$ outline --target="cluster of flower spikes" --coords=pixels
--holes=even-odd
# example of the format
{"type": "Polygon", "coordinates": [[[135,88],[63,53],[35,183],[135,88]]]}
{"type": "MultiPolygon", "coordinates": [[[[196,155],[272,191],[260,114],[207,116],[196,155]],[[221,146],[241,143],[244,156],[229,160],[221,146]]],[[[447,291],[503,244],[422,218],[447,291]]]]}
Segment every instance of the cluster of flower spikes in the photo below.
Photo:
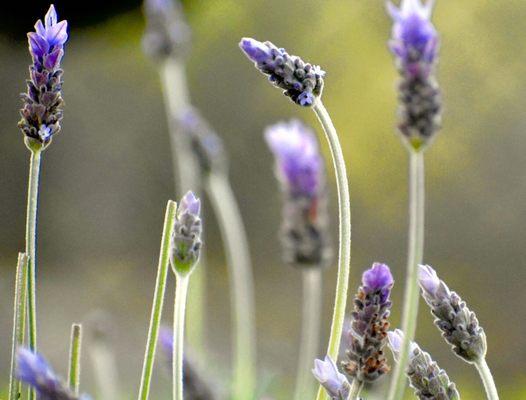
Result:
{"type": "Polygon", "coordinates": [[[308,107],[313,106],[316,98],[321,96],[322,93],[325,73],[320,67],[304,62],[300,57],[288,54],[285,49],[276,47],[274,44],[268,41],[262,42],[249,38],[243,38],[239,45],[248,58],[255,63],[256,68],[261,72],[269,77],[270,82],[275,86],[284,90],[284,94],[288,97],[295,103],[301,106],[308,107]]]}
{"type": "Polygon", "coordinates": [[[355,298],[350,329],[347,334],[348,346],[346,353],[348,360],[343,363],[345,371],[352,377],[362,382],[373,382],[390,370],[383,352],[386,342],[389,325],[388,319],[391,306],[390,295],[394,281],[388,266],[380,263],[374,263],[372,267],[363,273],[362,284],[355,298]]]}
{"type": "Polygon", "coordinates": [[[388,3],[388,9],[394,21],[390,48],[395,57],[397,68],[401,76],[399,87],[399,122],[398,129],[407,142],[413,149],[418,150],[428,145],[441,126],[441,97],[439,87],[435,77],[436,66],[438,59],[438,35],[430,19],[432,10],[433,2],[429,1],[423,6],[420,0],[403,0],[399,10],[392,3],[388,3]]]}
{"type": "Polygon", "coordinates": [[[63,72],[60,68],[60,63],[64,54],[64,45],[68,38],[67,29],[67,21],[59,21],[53,4],[45,16],[44,23],[40,20],[35,24],[35,32],[28,33],[29,48],[33,61],[30,67],[30,78],[27,82],[28,92],[21,95],[24,105],[21,111],[22,118],[18,125],[25,136],[27,147],[37,146],[44,149],[51,141],[53,136],[61,130],[60,123],[62,119],[62,109],[63,101],[61,93],[63,72]]]}

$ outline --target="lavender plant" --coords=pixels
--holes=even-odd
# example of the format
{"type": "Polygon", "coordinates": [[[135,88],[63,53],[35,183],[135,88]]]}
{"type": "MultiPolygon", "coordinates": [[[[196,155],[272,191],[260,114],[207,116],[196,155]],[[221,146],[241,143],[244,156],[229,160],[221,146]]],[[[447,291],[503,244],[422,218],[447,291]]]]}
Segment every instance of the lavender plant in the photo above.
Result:
{"type": "Polygon", "coordinates": [[[427,265],[420,265],[419,270],[419,280],[422,296],[431,309],[432,313],[435,317],[435,324],[442,334],[446,342],[450,344],[454,353],[468,363],[475,365],[482,379],[488,399],[498,400],[498,393],[492,375],[486,361],[487,344],[485,332],[480,326],[475,313],[471,311],[457,293],[450,291],[448,287],[438,276],[435,270],[427,265]]]}
{"type": "Polygon", "coordinates": [[[396,8],[391,2],[387,3],[389,13],[394,21],[391,40],[389,45],[395,59],[395,63],[400,75],[399,90],[399,119],[398,130],[409,151],[410,159],[409,192],[409,242],[406,283],[402,316],[402,328],[405,333],[404,340],[400,354],[400,360],[394,372],[388,396],[388,400],[400,400],[404,392],[405,381],[403,374],[409,357],[410,343],[415,336],[418,310],[418,292],[417,269],[423,258],[424,242],[424,217],[425,211],[424,192],[424,151],[428,148],[440,126],[440,115],[441,107],[439,87],[434,76],[438,59],[438,35],[431,21],[433,1],[428,1],[424,4],[419,0],[402,0],[400,8],[396,8]]]}
{"type": "MultiPolygon", "coordinates": [[[[249,38],[243,38],[239,45],[241,49],[250,60],[254,62],[255,66],[260,72],[269,77],[270,82],[275,86],[284,90],[284,94],[297,104],[304,107],[311,107],[318,118],[324,130],[330,149],[336,174],[339,210],[339,244],[338,277],[336,286],[334,311],[327,353],[334,360],[337,356],[345,315],[350,265],[351,218],[349,192],[345,162],[336,130],[328,113],[321,100],[325,73],[318,67],[305,62],[299,57],[290,55],[283,49],[278,48],[270,42],[262,42],[249,38]]],[[[318,392],[318,400],[326,398],[326,394],[320,385],[318,392]]]]}
{"type": "MultiPolygon", "coordinates": [[[[422,350],[415,342],[411,342],[410,346],[409,361],[405,372],[414,391],[416,396],[422,400],[459,400],[460,396],[456,388],[455,384],[451,382],[446,372],[437,365],[432,359],[430,355],[422,350]]],[[[396,361],[400,363],[400,357],[404,340],[404,333],[400,330],[396,330],[388,332],[389,346],[392,351],[396,361]]]]}
{"type": "Polygon", "coordinates": [[[298,120],[294,120],[269,126],[265,132],[265,138],[276,159],[276,175],[280,183],[283,199],[281,237],[283,258],[286,263],[297,267],[301,270],[303,286],[303,301],[301,335],[294,399],[300,400],[310,396],[314,389],[310,369],[311,362],[317,355],[320,333],[322,269],[330,263],[332,254],[328,224],[327,193],[325,185],[324,162],[319,150],[317,140],[313,132],[298,120]]]}
{"type": "Polygon", "coordinates": [[[339,372],[338,368],[333,360],[330,356],[325,356],[324,360],[315,360],[314,368],[312,371],[315,377],[320,383],[330,398],[332,400],[345,400],[349,399],[351,387],[345,376],[339,372]]]}

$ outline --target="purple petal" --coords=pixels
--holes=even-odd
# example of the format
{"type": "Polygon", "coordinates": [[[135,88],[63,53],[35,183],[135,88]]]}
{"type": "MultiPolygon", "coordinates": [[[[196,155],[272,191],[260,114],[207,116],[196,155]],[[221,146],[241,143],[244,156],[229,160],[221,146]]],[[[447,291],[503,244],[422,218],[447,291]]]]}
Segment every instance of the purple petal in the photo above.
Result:
{"type": "Polygon", "coordinates": [[[194,215],[198,216],[200,212],[200,200],[196,197],[192,191],[188,191],[185,195],[181,200],[179,208],[179,214],[181,215],[187,212],[194,215]]]}
{"type": "Polygon", "coordinates": [[[67,21],[64,20],[59,23],[47,28],[46,33],[46,38],[50,46],[62,46],[66,42],[68,38],[67,29],[67,21]]]}
{"type": "Polygon", "coordinates": [[[46,69],[53,70],[57,69],[60,64],[61,61],[64,54],[64,51],[59,47],[57,47],[54,51],[44,57],[44,66],[46,69]]]}
{"type": "Polygon", "coordinates": [[[373,290],[378,290],[388,288],[392,286],[394,282],[394,280],[389,268],[386,264],[378,263],[374,263],[372,267],[364,272],[362,277],[362,281],[363,285],[373,290]]]}
{"type": "Polygon", "coordinates": [[[49,49],[49,45],[45,38],[34,32],[28,33],[28,38],[30,49],[31,54],[37,57],[42,57],[49,49]]]}
{"type": "Polygon", "coordinates": [[[272,57],[271,49],[263,43],[251,38],[244,38],[240,41],[239,46],[247,56],[248,58],[257,63],[258,63],[270,60],[272,57]]]}
{"type": "Polygon", "coordinates": [[[419,283],[422,289],[432,295],[435,294],[440,285],[440,280],[437,275],[436,271],[429,265],[420,265],[419,268],[418,275],[419,283]]]}
{"type": "Polygon", "coordinates": [[[47,29],[57,23],[57,14],[54,5],[52,4],[49,9],[45,16],[45,25],[47,29]]]}

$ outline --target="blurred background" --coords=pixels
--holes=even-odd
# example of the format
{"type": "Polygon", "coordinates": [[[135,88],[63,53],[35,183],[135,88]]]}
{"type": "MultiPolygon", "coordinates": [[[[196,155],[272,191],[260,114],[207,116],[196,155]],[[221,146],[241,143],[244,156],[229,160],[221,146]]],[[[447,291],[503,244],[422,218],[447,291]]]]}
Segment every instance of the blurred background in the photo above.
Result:
{"type": "MultiPolygon", "coordinates": [[[[396,73],[386,43],[390,34],[390,21],[381,0],[191,0],[183,2],[193,33],[193,44],[187,65],[192,100],[223,137],[230,155],[230,174],[249,234],[256,275],[258,348],[262,382],[277,399],[287,398],[294,377],[300,314],[301,282],[298,271],[282,265],[277,234],[280,221],[280,194],[273,175],[272,158],[261,137],[266,125],[296,116],[318,128],[312,114],[287,101],[257,73],[236,46],[242,35],[269,40],[323,67],[327,72],[324,99],[339,132],[348,164],[353,212],[353,251],[351,293],[355,292],[361,272],[374,261],[388,262],[396,277],[392,323],[398,325],[405,270],[407,218],[407,153],[396,134],[396,73]]],[[[66,102],[63,130],[44,155],[41,182],[38,273],[39,347],[60,373],[65,375],[70,322],[88,322],[101,310],[108,316],[124,398],[134,398],[140,376],[166,200],[174,197],[171,155],[156,63],[144,55],[140,44],[145,25],[139,1],[55,1],[60,17],[70,20],[70,36],[63,65],[65,72],[64,98],[66,102]]],[[[523,0],[479,1],[438,0],[434,20],[442,39],[439,77],[445,104],[443,129],[427,156],[427,215],[425,260],[469,303],[487,332],[489,346],[488,358],[504,400],[526,399],[525,285],[526,157],[526,45],[526,4],[523,0]]],[[[24,233],[28,154],[17,126],[20,92],[24,91],[29,59],[25,34],[50,6],[46,1],[25,1],[3,7],[3,22],[0,26],[0,188],[0,337],[0,376],[7,381],[9,367],[14,275],[17,253],[24,248],[24,233]]],[[[217,228],[205,200],[207,268],[207,321],[208,371],[220,370],[229,357],[229,319],[228,280],[217,228]]],[[[476,372],[450,353],[434,327],[427,307],[422,304],[417,340],[447,370],[466,400],[484,398],[476,372]]],[[[324,349],[329,328],[336,267],[325,273],[324,349]]],[[[85,344],[82,389],[93,393],[93,373],[85,344]]],[[[169,380],[156,372],[154,398],[167,394],[169,380]]],[[[332,174],[332,220],[337,221],[334,181],[332,174]]],[[[389,380],[384,378],[376,390],[379,394],[389,380]]]]}

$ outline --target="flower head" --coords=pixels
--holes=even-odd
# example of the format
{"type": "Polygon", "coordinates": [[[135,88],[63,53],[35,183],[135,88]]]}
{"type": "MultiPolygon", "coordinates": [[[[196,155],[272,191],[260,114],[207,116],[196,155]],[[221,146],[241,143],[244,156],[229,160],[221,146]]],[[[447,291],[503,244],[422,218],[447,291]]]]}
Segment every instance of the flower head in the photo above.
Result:
{"type": "Polygon", "coordinates": [[[63,72],[60,68],[60,63],[64,54],[64,45],[68,38],[67,29],[68,25],[66,20],[59,22],[55,8],[51,5],[43,21],[39,20],[35,25],[35,32],[28,33],[29,50],[34,63],[30,66],[30,78],[27,82],[28,88],[27,93],[22,94],[24,105],[21,111],[22,120],[18,124],[26,139],[26,145],[30,148],[44,148],[51,142],[53,135],[59,132],[62,115],[61,107],[63,103],[61,92],[63,82],[62,77],[63,72]]]}
{"type": "Polygon", "coordinates": [[[315,359],[314,368],[312,371],[315,377],[326,390],[332,400],[336,400],[347,399],[349,393],[350,387],[349,383],[343,374],[339,372],[335,362],[327,355],[324,360],[315,359]]]}
{"type": "Polygon", "coordinates": [[[422,289],[431,295],[435,294],[440,285],[440,280],[437,275],[436,271],[428,265],[419,265],[418,276],[419,283],[422,289]]]}
{"type": "Polygon", "coordinates": [[[257,69],[264,74],[268,76],[271,83],[275,86],[284,90],[284,94],[289,97],[292,101],[301,106],[308,107],[313,105],[316,98],[321,96],[323,88],[323,79],[326,73],[318,67],[305,62],[300,58],[296,56],[288,54],[285,49],[276,47],[272,42],[260,42],[251,38],[243,38],[239,44],[240,48],[250,60],[254,62],[257,69]]]}

